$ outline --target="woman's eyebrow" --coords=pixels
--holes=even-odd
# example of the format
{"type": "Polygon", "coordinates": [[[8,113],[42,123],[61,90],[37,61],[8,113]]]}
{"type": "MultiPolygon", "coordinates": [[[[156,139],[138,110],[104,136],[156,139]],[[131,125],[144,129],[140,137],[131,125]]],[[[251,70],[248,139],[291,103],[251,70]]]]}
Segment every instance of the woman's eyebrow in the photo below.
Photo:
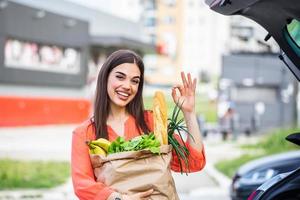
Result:
{"type": "Polygon", "coordinates": [[[126,76],[126,74],[122,72],[118,71],[114,72],[125,76],[126,76]]]}
{"type": "Polygon", "coordinates": [[[140,76],[134,76],[133,79],[136,78],[140,79],[140,76]]]}
{"type": "MultiPolygon", "coordinates": [[[[126,76],[126,74],[122,72],[118,71],[117,71],[114,73],[120,74],[124,76],[126,76]]],[[[135,76],[133,77],[131,78],[139,78],[140,80],[140,76],[135,76]]]]}

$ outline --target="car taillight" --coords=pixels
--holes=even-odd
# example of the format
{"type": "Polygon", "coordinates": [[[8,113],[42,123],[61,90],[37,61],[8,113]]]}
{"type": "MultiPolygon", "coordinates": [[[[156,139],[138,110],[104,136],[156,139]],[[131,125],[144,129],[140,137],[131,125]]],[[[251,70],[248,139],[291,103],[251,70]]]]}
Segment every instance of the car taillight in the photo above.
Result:
{"type": "Polygon", "coordinates": [[[261,190],[256,190],[252,192],[250,196],[249,196],[247,200],[252,200],[257,199],[254,197],[258,197],[262,195],[261,194],[264,192],[261,190]]]}
{"type": "Polygon", "coordinates": [[[254,196],[257,196],[257,191],[253,191],[255,192],[252,192],[250,196],[249,196],[247,200],[252,200],[256,197],[254,196]]]}

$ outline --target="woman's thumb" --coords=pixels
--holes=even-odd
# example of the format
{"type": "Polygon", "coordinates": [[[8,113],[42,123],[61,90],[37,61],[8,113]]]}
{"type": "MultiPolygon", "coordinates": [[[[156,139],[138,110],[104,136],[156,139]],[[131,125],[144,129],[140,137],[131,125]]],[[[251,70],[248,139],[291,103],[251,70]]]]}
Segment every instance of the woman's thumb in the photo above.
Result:
{"type": "Polygon", "coordinates": [[[140,197],[146,197],[152,194],[154,190],[152,189],[148,190],[144,192],[141,192],[140,195],[140,197]]]}
{"type": "Polygon", "coordinates": [[[176,93],[176,88],[172,88],[172,97],[175,103],[178,101],[178,97],[176,93]]]}

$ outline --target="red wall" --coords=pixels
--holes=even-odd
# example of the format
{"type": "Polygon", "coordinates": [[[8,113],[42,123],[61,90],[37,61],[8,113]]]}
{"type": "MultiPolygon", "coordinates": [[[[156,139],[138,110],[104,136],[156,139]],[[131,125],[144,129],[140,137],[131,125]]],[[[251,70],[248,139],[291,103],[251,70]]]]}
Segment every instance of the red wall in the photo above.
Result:
{"type": "Polygon", "coordinates": [[[60,124],[79,123],[85,120],[89,117],[90,107],[91,107],[90,103],[87,99],[57,98],[20,97],[8,96],[0,96],[0,127],[7,126],[14,126],[37,125],[56,124],[60,124]]]}

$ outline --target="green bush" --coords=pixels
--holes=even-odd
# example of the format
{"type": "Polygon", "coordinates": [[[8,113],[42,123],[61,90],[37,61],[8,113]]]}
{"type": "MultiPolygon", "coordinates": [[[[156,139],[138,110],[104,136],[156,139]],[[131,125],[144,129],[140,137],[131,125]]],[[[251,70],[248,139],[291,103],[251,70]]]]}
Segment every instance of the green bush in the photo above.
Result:
{"type": "Polygon", "coordinates": [[[48,188],[56,186],[64,183],[70,176],[70,170],[69,163],[65,162],[53,162],[31,161],[21,161],[6,159],[2,159],[4,160],[0,160],[0,190],[8,189],[27,188],[48,188]]]}
{"type": "Polygon", "coordinates": [[[242,165],[252,160],[265,156],[283,152],[294,150],[300,150],[300,147],[293,144],[284,139],[286,136],[292,133],[299,132],[300,129],[295,129],[289,128],[291,129],[280,129],[274,130],[269,133],[265,134],[265,136],[255,144],[242,145],[241,147],[248,153],[236,158],[229,160],[224,160],[217,163],[215,165],[216,168],[227,176],[232,177],[238,168],[242,165]]]}
{"type": "Polygon", "coordinates": [[[264,154],[264,155],[268,155],[287,151],[299,149],[300,147],[286,140],[285,141],[286,135],[287,136],[292,133],[300,132],[300,128],[296,129],[288,128],[290,129],[278,129],[271,131],[264,136],[258,143],[255,144],[245,145],[240,146],[245,149],[249,149],[251,152],[251,149],[259,149],[263,150],[264,154]]]}
{"type": "Polygon", "coordinates": [[[246,154],[231,160],[224,160],[219,162],[215,164],[216,169],[220,171],[226,175],[227,176],[231,178],[233,177],[237,169],[242,165],[254,159],[261,157],[261,155],[254,155],[246,154]]]}

